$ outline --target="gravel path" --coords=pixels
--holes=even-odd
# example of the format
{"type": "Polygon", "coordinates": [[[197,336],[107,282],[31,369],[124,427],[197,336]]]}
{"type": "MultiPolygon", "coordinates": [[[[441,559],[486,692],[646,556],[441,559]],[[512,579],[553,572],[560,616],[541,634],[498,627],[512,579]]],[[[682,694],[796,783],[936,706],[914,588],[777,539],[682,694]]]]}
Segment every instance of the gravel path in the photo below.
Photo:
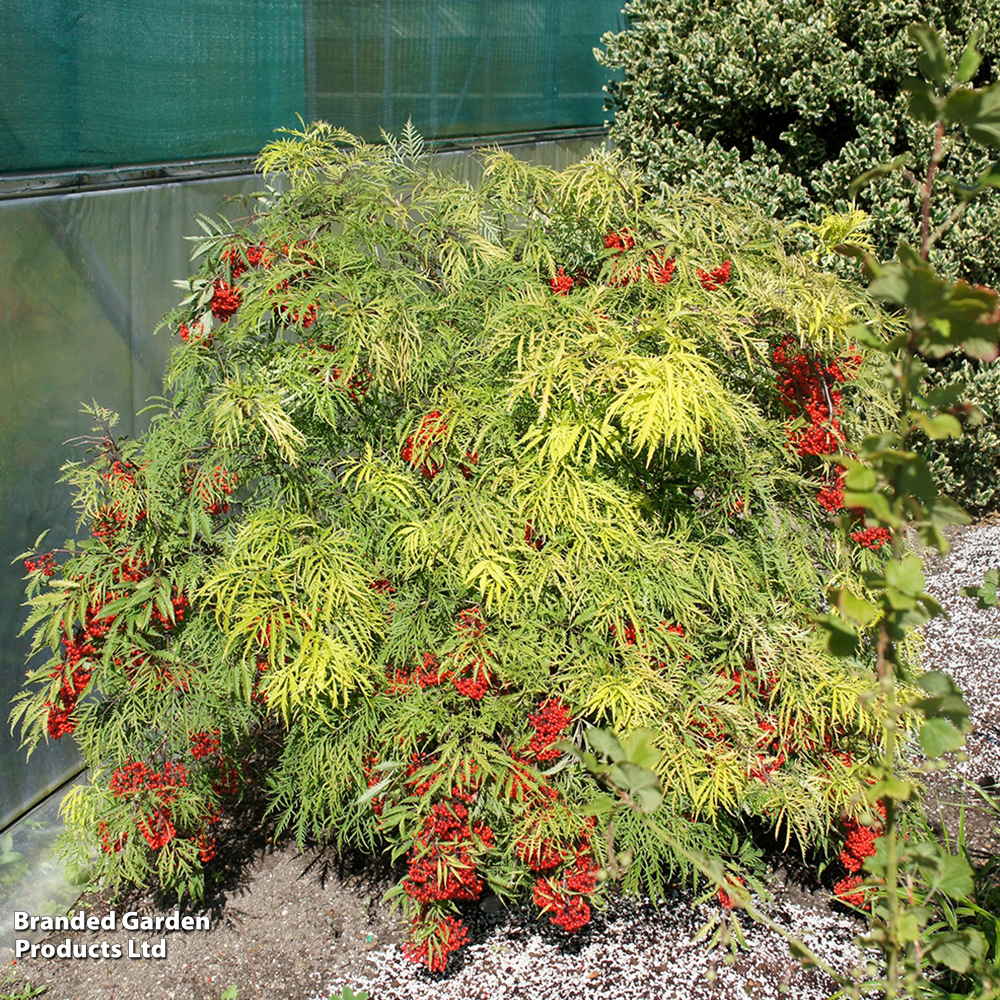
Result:
{"type": "Polygon", "coordinates": [[[1000,522],[993,522],[956,532],[952,537],[953,548],[946,558],[927,558],[927,588],[946,608],[950,617],[936,619],[927,625],[924,658],[927,665],[946,671],[957,681],[971,709],[974,730],[967,739],[968,760],[958,768],[970,780],[988,784],[1000,783],[1000,665],[1000,608],[977,610],[975,599],[961,596],[961,589],[966,586],[981,586],[985,572],[1000,565],[1000,522]]]}
{"type": "MultiPolygon", "coordinates": [[[[776,935],[747,921],[744,927],[747,948],[734,958],[721,949],[709,953],[704,944],[691,942],[701,924],[718,912],[718,906],[708,905],[692,909],[690,898],[678,896],[657,912],[652,905],[619,900],[574,941],[546,931],[532,915],[516,915],[491,929],[483,927],[484,919],[470,921],[474,937],[481,939],[467,948],[459,967],[445,976],[433,976],[404,959],[397,947],[380,948],[369,954],[366,969],[349,977],[327,978],[313,1000],[323,1000],[346,984],[367,990],[372,1000],[568,1000],[582,996],[615,1000],[720,1000],[744,996],[766,1000],[826,1000],[835,986],[822,972],[807,972],[791,958],[784,942],[776,935]]],[[[783,903],[775,914],[832,966],[847,969],[858,962],[858,952],[851,943],[858,930],[857,923],[826,908],[783,903]]]]}

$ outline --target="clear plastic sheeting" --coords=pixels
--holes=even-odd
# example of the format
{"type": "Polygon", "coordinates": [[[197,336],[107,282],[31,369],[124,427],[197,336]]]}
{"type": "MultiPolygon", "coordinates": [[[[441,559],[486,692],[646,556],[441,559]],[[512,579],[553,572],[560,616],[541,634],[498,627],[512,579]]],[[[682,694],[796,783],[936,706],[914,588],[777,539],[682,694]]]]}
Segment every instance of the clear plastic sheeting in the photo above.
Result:
{"type": "Polygon", "coordinates": [[[306,117],[324,119],[368,138],[378,138],[379,125],[397,133],[410,116],[421,134],[433,138],[483,136],[549,129],[604,125],[603,92],[607,72],[597,64],[592,52],[605,31],[623,29],[622,0],[305,0],[306,117]]]}
{"type": "MultiPolygon", "coordinates": [[[[25,619],[23,565],[12,561],[49,528],[45,546],[59,546],[76,528],[67,485],[58,483],[60,465],[84,456],[65,441],[89,432],[92,420],[79,409],[92,400],[121,414],[118,432],[133,435],[143,429],[141,418],[133,418],[149,396],[160,393],[163,367],[172,342],[168,331],[152,336],[161,316],[182,297],[171,281],[191,274],[189,235],[199,232],[192,216],[218,214],[225,198],[262,190],[262,179],[251,176],[0,202],[0,399],[0,523],[0,723],[0,831],[80,768],[71,737],[39,747],[28,761],[6,724],[7,706],[22,686],[29,641],[18,634],[25,619]]],[[[510,149],[517,156],[561,168],[584,157],[594,145],[592,140],[523,144],[510,149]]],[[[437,164],[454,168],[473,184],[482,172],[477,160],[465,152],[438,154],[437,164]]],[[[239,199],[224,209],[233,220],[246,214],[239,199]]]]}
{"type": "Polygon", "coordinates": [[[63,0],[57,3],[11,2],[0,3],[0,173],[128,164],[256,153],[271,137],[274,129],[292,123],[305,110],[302,0],[63,0]]]}
{"type": "Polygon", "coordinates": [[[24,939],[35,942],[47,935],[44,931],[15,931],[15,912],[20,911],[39,916],[59,916],[65,914],[79,896],[86,880],[86,872],[68,872],[64,863],[53,857],[53,846],[63,827],[57,811],[62,797],[54,796],[31,811],[15,827],[0,834],[0,967],[13,957],[15,940],[24,939]]]}
{"type": "MultiPolygon", "coordinates": [[[[84,456],[65,441],[89,432],[91,419],[79,409],[93,400],[122,414],[118,430],[129,435],[137,431],[133,417],[148,397],[161,391],[161,374],[170,343],[169,335],[151,336],[161,316],[180,297],[171,280],[190,274],[189,245],[183,238],[195,231],[193,213],[216,214],[225,196],[261,189],[260,178],[250,177],[0,203],[0,399],[0,521],[4,528],[0,545],[0,705],[4,706],[0,728],[0,828],[79,768],[70,738],[40,747],[28,762],[6,723],[7,706],[22,684],[29,638],[17,638],[24,621],[23,563],[11,564],[47,528],[46,546],[58,546],[75,533],[75,521],[66,484],[58,483],[60,465],[84,456]]],[[[240,215],[243,206],[236,204],[229,211],[240,215]]]]}

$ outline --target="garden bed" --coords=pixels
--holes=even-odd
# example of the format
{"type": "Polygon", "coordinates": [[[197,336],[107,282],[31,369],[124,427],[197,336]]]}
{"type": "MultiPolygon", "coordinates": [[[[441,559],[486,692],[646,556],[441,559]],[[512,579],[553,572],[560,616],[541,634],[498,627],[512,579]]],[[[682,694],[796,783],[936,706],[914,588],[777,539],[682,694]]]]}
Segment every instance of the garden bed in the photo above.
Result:
{"type": "MultiPolygon", "coordinates": [[[[292,844],[277,842],[251,803],[240,831],[231,831],[219,855],[228,862],[228,882],[219,884],[199,912],[210,914],[211,930],[168,933],[166,959],[21,960],[16,971],[34,985],[49,985],[49,1000],[214,1000],[235,984],[239,999],[326,997],[347,985],[367,990],[373,1000],[416,998],[556,998],[594,995],[624,1000],[649,997],[769,997],[823,998],[833,991],[829,979],[799,969],[776,934],[746,925],[747,948],[730,962],[724,949],[710,952],[691,938],[719,908],[714,899],[693,908],[691,895],[677,894],[658,913],[652,906],[618,899],[578,935],[569,936],[538,919],[533,908],[508,912],[496,899],[485,898],[468,918],[472,944],[445,977],[406,961],[398,947],[406,934],[380,899],[390,882],[389,873],[359,858],[338,859],[328,852],[299,853],[292,844]]],[[[954,833],[963,777],[990,788],[1000,774],[1000,610],[977,611],[973,600],[960,596],[962,586],[977,585],[1000,552],[1000,522],[995,520],[951,533],[954,547],[948,557],[928,559],[928,588],[947,606],[951,617],[934,621],[927,630],[926,665],[949,671],[966,692],[976,726],[968,741],[969,762],[933,777],[928,811],[954,833]]],[[[783,867],[777,859],[771,913],[833,965],[847,969],[858,956],[851,943],[860,926],[844,909],[829,906],[827,890],[798,865],[783,867]]],[[[971,854],[982,859],[995,851],[995,819],[966,794],[965,827],[971,854]]],[[[128,938],[160,940],[160,933],[119,932],[69,933],[74,944],[119,943],[126,952],[128,938]]],[[[119,917],[126,911],[168,915],[174,908],[147,895],[114,900],[119,917]]],[[[92,895],[80,904],[94,914],[107,913],[112,900],[92,895]]],[[[55,932],[46,941],[60,944],[68,935],[55,932]]]]}

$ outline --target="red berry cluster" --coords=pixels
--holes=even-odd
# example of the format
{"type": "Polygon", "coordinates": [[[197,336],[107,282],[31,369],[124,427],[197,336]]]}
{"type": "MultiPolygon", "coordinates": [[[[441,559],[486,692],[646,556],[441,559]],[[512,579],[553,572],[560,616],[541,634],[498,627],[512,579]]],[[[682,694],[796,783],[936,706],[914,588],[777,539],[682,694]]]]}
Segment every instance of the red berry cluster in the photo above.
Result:
{"type": "MultiPolygon", "coordinates": [[[[282,300],[273,307],[274,315],[286,325],[292,325],[301,323],[303,329],[307,329],[314,324],[318,316],[317,304],[313,303],[308,303],[301,313],[297,307],[293,306],[286,300],[282,300]]],[[[282,290],[288,289],[288,281],[286,280],[278,287],[282,290]]]]}
{"type": "Polygon", "coordinates": [[[549,914],[550,922],[571,933],[577,931],[591,920],[591,908],[586,898],[596,890],[599,868],[592,858],[589,840],[574,853],[571,863],[558,875],[543,876],[537,879],[533,892],[533,899],[543,914],[549,914]]]}
{"type": "MultiPolygon", "coordinates": [[[[492,659],[492,652],[480,642],[485,626],[479,607],[460,612],[457,626],[460,636],[466,641],[451,655],[451,666],[443,666],[433,653],[425,652],[420,663],[409,671],[390,668],[387,672],[387,682],[386,693],[406,695],[413,691],[414,686],[424,689],[451,682],[458,693],[475,701],[482,700],[494,681],[486,660],[492,659]]],[[[374,581],[380,583],[389,581],[374,581]]]]}
{"type": "Polygon", "coordinates": [[[151,621],[155,622],[163,631],[172,631],[178,623],[182,623],[189,605],[189,601],[186,595],[174,588],[171,597],[173,612],[173,620],[163,614],[154,602],[151,608],[151,621]]]}
{"type": "Polygon", "coordinates": [[[232,508],[224,498],[232,495],[236,488],[238,479],[237,474],[217,464],[209,475],[199,477],[198,471],[193,465],[185,465],[182,470],[182,480],[186,494],[190,494],[197,480],[197,492],[206,513],[215,516],[226,514],[232,508]]]}
{"type": "Polygon", "coordinates": [[[95,658],[98,652],[84,629],[77,629],[72,637],[67,634],[63,640],[65,659],[58,670],[51,672],[51,678],[60,680],[55,702],[48,700],[44,702],[44,707],[48,710],[46,722],[47,732],[50,738],[57,739],[74,732],[77,722],[73,715],[79,698],[87,688],[92,676],[93,668],[91,664],[81,664],[81,661],[95,658]]]}
{"type": "Polygon", "coordinates": [[[127,831],[122,832],[117,838],[112,839],[112,834],[108,826],[101,820],[98,825],[98,831],[102,849],[106,853],[119,853],[125,846],[127,841],[128,835],[127,831]]]}
{"type": "MultiPolygon", "coordinates": [[[[843,413],[843,391],[835,386],[854,380],[860,367],[862,357],[853,350],[843,357],[827,362],[813,358],[786,336],[774,350],[773,361],[779,372],[778,389],[794,423],[802,422],[803,426],[788,428],[788,444],[799,456],[816,456],[833,454],[845,448],[845,438],[839,421],[843,413]]],[[[825,473],[822,485],[817,495],[817,502],[831,514],[840,514],[844,509],[845,468],[832,464],[825,473]]],[[[858,544],[874,552],[892,540],[892,533],[886,528],[875,526],[851,531],[851,538],[858,544]]],[[[863,517],[863,510],[853,510],[855,518],[863,517]]]]}
{"type": "MultiPolygon", "coordinates": [[[[355,374],[343,380],[343,369],[338,366],[331,369],[312,368],[312,373],[318,375],[323,372],[324,383],[329,387],[343,389],[348,393],[349,397],[355,404],[359,404],[362,397],[369,391],[372,380],[372,375],[367,368],[362,368],[355,374]]],[[[318,350],[333,353],[338,349],[336,345],[328,343],[315,344],[312,339],[300,346],[307,355],[315,356],[318,350]]]]}
{"type": "Polygon", "coordinates": [[[462,462],[458,462],[458,468],[462,475],[467,480],[471,480],[474,474],[471,466],[477,465],[479,461],[479,457],[478,452],[472,452],[466,451],[465,457],[470,464],[462,462]]]}
{"type": "Polygon", "coordinates": [[[470,823],[468,808],[462,801],[437,802],[416,836],[414,846],[410,851],[407,876],[402,883],[405,893],[416,902],[422,904],[479,899],[484,884],[477,874],[476,855],[493,848],[493,829],[482,823],[470,823]]]}
{"type": "Polygon", "coordinates": [[[56,571],[55,558],[53,553],[46,553],[38,556],[36,560],[26,559],[24,563],[27,572],[32,573],[39,571],[46,577],[50,577],[54,575],[56,571]]]}
{"type": "Polygon", "coordinates": [[[191,754],[196,759],[201,759],[215,755],[220,750],[220,731],[216,729],[210,732],[202,732],[190,734],[191,754]]]}
{"type": "MultiPolygon", "coordinates": [[[[732,910],[735,901],[730,894],[724,887],[720,886],[717,891],[716,897],[721,907],[726,910],[732,910]]],[[[730,881],[745,887],[744,879],[738,875],[730,875],[730,881]]]]}
{"type": "MultiPolygon", "coordinates": [[[[621,635],[616,624],[612,623],[610,627],[611,634],[621,647],[634,646],[639,645],[640,639],[638,628],[635,622],[625,619],[621,628],[621,635]]],[[[686,630],[679,622],[668,625],[665,619],[657,627],[657,631],[664,631],[670,634],[676,634],[683,638],[686,637],[686,630]]],[[[656,659],[652,656],[645,656],[646,661],[652,666],[661,669],[666,667],[666,663],[656,659]]],[[[692,658],[686,653],[683,658],[688,661],[692,658]]]]}
{"type": "MultiPolygon", "coordinates": [[[[51,672],[50,677],[59,681],[59,689],[55,701],[46,701],[43,706],[48,709],[47,732],[52,739],[60,739],[63,735],[72,734],[77,724],[73,716],[79,697],[84,693],[92,676],[94,663],[100,658],[104,642],[116,619],[115,615],[106,616],[101,613],[104,606],[118,599],[122,595],[115,591],[108,591],[102,598],[93,590],[84,613],[84,625],[65,632],[63,637],[64,657],[58,669],[51,672]]],[[[112,569],[112,578],[142,580],[148,575],[148,566],[137,556],[135,560],[124,557],[119,565],[112,569]]]]}
{"type": "Polygon", "coordinates": [[[447,431],[447,423],[439,411],[434,410],[423,417],[416,433],[408,436],[401,450],[401,459],[419,470],[425,478],[432,480],[440,473],[441,464],[430,456],[431,448],[444,437],[447,431]]]}
{"type": "Polygon", "coordinates": [[[444,916],[429,926],[424,922],[421,928],[421,937],[419,941],[408,941],[403,946],[404,955],[412,961],[426,965],[430,972],[442,972],[446,967],[449,955],[464,946],[469,941],[467,928],[460,920],[452,916],[444,916]]]}
{"type": "MultiPolygon", "coordinates": [[[[431,971],[443,971],[449,954],[463,945],[467,939],[464,926],[454,918],[442,918],[442,909],[454,907],[456,902],[476,900],[480,897],[484,884],[478,873],[479,862],[495,845],[494,832],[487,823],[472,820],[469,807],[480,784],[475,763],[468,761],[449,797],[434,803],[415,836],[413,845],[408,854],[408,874],[402,881],[402,889],[414,904],[415,912],[409,942],[404,947],[404,954],[413,961],[427,965],[431,971]],[[439,933],[443,920],[450,931],[443,939],[439,933]]],[[[417,772],[427,766],[423,758],[412,761],[415,769],[406,785],[415,794],[424,795],[436,779],[422,780],[416,777],[417,772]]]]}
{"type": "MultiPolygon", "coordinates": [[[[108,503],[98,506],[91,519],[91,537],[111,545],[120,531],[127,526],[128,517],[115,498],[108,503]]],[[[116,491],[128,491],[136,486],[138,469],[130,462],[117,460],[111,461],[109,456],[106,470],[100,476],[109,486],[113,497],[116,491]]],[[[146,510],[138,510],[134,516],[136,523],[146,517],[146,510]]]]}
{"type": "Polygon", "coordinates": [[[773,717],[764,716],[757,714],[758,734],[755,744],[757,765],[747,770],[747,776],[766,784],[773,772],[781,768],[786,761],[786,755],[782,747],[782,741],[773,717]]]}
{"type": "Polygon", "coordinates": [[[231,496],[236,487],[238,477],[235,472],[231,472],[220,465],[216,465],[208,478],[203,477],[198,486],[198,492],[205,505],[206,511],[213,516],[227,513],[230,509],[230,505],[223,500],[218,499],[219,495],[231,496]]]}
{"type": "Polygon", "coordinates": [[[142,761],[130,760],[124,767],[115,770],[110,780],[110,790],[117,800],[133,800],[145,792],[150,792],[159,803],[166,806],[172,806],[180,789],[188,785],[188,769],[182,764],[166,760],[161,770],[155,770],[142,761]]]}
{"type": "Polygon", "coordinates": [[[214,341],[214,335],[210,332],[206,335],[202,321],[192,321],[190,325],[181,322],[178,331],[182,343],[203,344],[210,347],[214,341]]]}
{"type": "Polygon", "coordinates": [[[238,310],[242,301],[242,291],[238,286],[230,285],[224,278],[216,278],[214,285],[214,289],[211,301],[211,309],[213,316],[221,322],[227,322],[238,310]]]}
{"type": "Polygon", "coordinates": [[[101,474],[101,478],[110,483],[116,483],[126,490],[131,487],[136,485],[136,475],[139,470],[133,463],[127,460],[123,461],[117,459],[112,461],[106,471],[101,474]]]}
{"type": "Polygon", "coordinates": [[[892,542],[893,535],[889,529],[878,526],[860,529],[851,533],[851,538],[862,547],[875,551],[892,542]]]}
{"type": "Polygon", "coordinates": [[[634,247],[635,240],[632,234],[627,230],[623,230],[619,232],[611,231],[604,236],[604,247],[607,249],[614,249],[620,252],[634,247]]]}
{"type": "MultiPolygon", "coordinates": [[[[596,891],[598,867],[593,859],[592,836],[597,820],[589,816],[575,837],[555,840],[544,834],[526,836],[515,844],[516,855],[535,873],[534,901],[543,913],[549,913],[551,922],[570,932],[576,931],[590,920],[591,910],[585,897],[596,891]]],[[[510,784],[502,790],[512,803],[517,803],[534,831],[550,828],[554,813],[562,810],[564,823],[570,816],[570,812],[559,800],[558,791],[543,777],[533,776],[527,763],[513,756],[510,763],[510,784]]]]}
{"type": "Polygon", "coordinates": [[[484,634],[486,623],[478,605],[459,612],[457,626],[459,633],[469,639],[478,639],[484,634]]]}
{"type": "MultiPolygon", "coordinates": [[[[822,748],[813,736],[812,719],[802,715],[786,719],[775,703],[778,691],[778,679],[772,675],[764,675],[752,659],[748,659],[741,670],[721,669],[718,674],[730,685],[721,697],[753,706],[758,732],[752,748],[756,761],[745,772],[748,778],[767,783],[774,772],[782,768],[790,758],[820,750],[823,754],[822,763],[829,769],[835,757],[848,767],[853,763],[850,754],[837,749],[833,739],[844,737],[847,731],[841,726],[822,734],[822,748]]],[[[732,749],[733,744],[727,734],[724,719],[709,706],[704,706],[700,716],[693,719],[689,725],[709,744],[709,752],[732,749]]]]}
{"type": "MultiPolygon", "coordinates": [[[[63,640],[64,658],[57,670],[51,672],[50,677],[59,681],[59,689],[55,701],[46,701],[43,706],[48,709],[47,722],[47,734],[54,739],[60,739],[63,735],[72,734],[76,726],[76,720],[73,716],[79,697],[85,692],[93,673],[93,665],[100,656],[104,640],[115,620],[115,616],[101,616],[102,603],[92,594],[91,602],[86,609],[84,625],[64,634],[63,640]]],[[[106,595],[106,604],[120,596],[113,591],[106,595]]]]}
{"type": "Polygon", "coordinates": [[[561,752],[553,746],[570,728],[572,721],[571,715],[559,698],[550,698],[543,702],[538,713],[529,715],[528,722],[535,731],[530,743],[529,750],[536,760],[542,762],[557,758],[561,752]]]}
{"type": "Polygon", "coordinates": [[[845,468],[839,465],[832,465],[827,473],[826,478],[817,495],[817,500],[820,505],[831,514],[836,514],[843,510],[845,468]]]}
{"type": "Polygon", "coordinates": [[[712,269],[707,271],[700,268],[696,269],[696,274],[702,286],[705,290],[712,291],[716,290],[729,281],[731,274],[731,262],[727,259],[724,263],[712,269]]]}
{"type": "Polygon", "coordinates": [[[91,534],[95,539],[102,540],[110,544],[121,529],[126,525],[126,514],[113,504],[99,506],[93,516],[91,523],[91,534]]]}
{"type": "Polygon", "coordinates": [[[343,370],[338,367],[333,367],[328,383],[341,387],[347,392],[349,397],[355,404],[359,404],[362,398],[369,390],[372,379],[371,374],[366,368],[362,368],[358,374],[350,376],[342,383],[343,370]]]}
{"type": "Polygon", "coordinates": [[[566,274],[563,268],[560,267],[554,277],[550,281],[550,285],[554,294],[563,296],[567,296],[574,285],[574,281],[573,277],[566,274]]]}
{"type": "Polygon", "coordinates": [[[268,269],[272,266],[273,257],[268,251],[264,242],[258,244],[243,246],[236,244],[229,244],[222,254],[221,259],[229,265],[230,276],[233,281],[252,267],[263,266],[268,269]]]}
{"type": "Polygon", "coordinates": [[[671,256],[667,256],[665,250],[652,252],[647,267],[647,272],[651,281],[656,284],[670,284],[676,269],[676,260],[671,256]]]}
{"type": "MultiPolygon", "coordinates": [[[[645,274],[653,284],[670,284],[676,270],[676,260],[663,249],[651,251],[645,267],[645,274]]],[[[581,268],[572,275],[567,275],[561,266],[549,283],[554,294],[565,296],[576,286],[588,284],[588,274],[581,268]]],[[[616,259],[608,282],[613,286],[624,286],[640,281],[644,273],[642,264],[636,263],[625,269],[616,259]]],[[[606,234],[603,241],[605,249],[616,251],[611,256],[617,258],[626,251],[635,248],[635,236],[627,230],[611,231],[606,234]]],[[[729,261],[711,273],[721,275],[725,270],[725,276],[720,284],[728,280],[729,261]]]]}
{"type": "MultiPolygon", "coordinates": [[[[158,770],[141,761],[130,760],[124,767],[116,770],[110,780],[110,789],[116,800],[132,803],[137,828],[152,850],[160,850],[179,836],[174,819],[174,806],[183,789],[189,788],[190,773],[182,763],[168,761],[158,770]]],[[[187,838],[197,844],[201,861],[205,864],[215,856],[215,838],[208,835],[207,828],[220,820],[222,816],[210,803],[206,803],[201,811],[198,832],[187,838]]],[[[209,749],[214,739],[210,733],[192,735],[192,755],[198,760],[217,753],[217,740],[215,750],[209,749]],[[207,752],[200,754],[195,752],[199,747],[207,752]]],[[[121,850],[127,838],[127,831],[112,842],[110,833],[102,823],[99,830],[103,849],[108,852],[121,850]]]]}
{"type": "MultiPolygon", "coordinates": [[[[858,890],[864,878],[859,873],[865,860],[876,853],[875,843],[882,831],[878,823],[875,828],[861,825],[853,818],[849,817],[844,821],[845,837],[845,844],[837,857],[849,874],[834,885],[834,894],[841,902],[859,908],[870,908],[870,900],[864,890],[858,890]]],[[[885,815],[885,806],[881,803],[877,803],[876,808],[884,821],[885,815]]]]}
{"type": "Polygon", "coordinates": [[[778,372],[778,390],[794,421],[803,421],[804,426],[789,428],[788,433],[788,446],[800,456],[816,456],[833,454],[841,450],[844,444],[844,436],[839,422],[843,412],[843,392],[835,387],[852,379],[856,370],[853,363],[842,363],[838,360],[824,362],[798,347],[791,338],[785,337],[773,351],[772,360],[778,372]]]}
{"type": "MultiPolygon", "coordinates": [[[[615,250],[613,257],[618,258],[624,251],[632,249],[636,243],[632,234],[626,229],[619,232],[612,231],[604,236],[604,248],[615,250]]],[[[640,279],[641,271],[638,264],[624,270],[616,259],[608,282],[614,286],[625,286],[640,279]]]]}
{"type": "MultiPolygon", "coordinates": [[[[297,271],[291,277],[282,279],[273,287],[268,290],[268,295],[273,297],[288,290],[290,286],[306,280],[312,276],[317,266],[317,261],[305,250],[310,243],[305,238],[293,246],[285,243],[280,251],[285,257],[299,265],[297,271]]],[[[310,302],[300,314],[298,307],[292,305],[287,299],[276,299],[272,309],[273,314],[286,325],[301,323],[303,329],[307,329],[316,321],[318,314],[318,306],[310,302]]]]}

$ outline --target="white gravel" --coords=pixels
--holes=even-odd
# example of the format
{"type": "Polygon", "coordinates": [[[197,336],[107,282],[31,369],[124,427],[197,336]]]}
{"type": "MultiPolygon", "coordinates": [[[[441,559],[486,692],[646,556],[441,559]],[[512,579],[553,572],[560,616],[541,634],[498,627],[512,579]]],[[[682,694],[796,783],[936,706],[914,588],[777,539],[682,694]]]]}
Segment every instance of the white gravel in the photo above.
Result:
{"type": "Polygon", "coordinates": [[[948,612],[948,617],[932,620],[925,629],[926,645],[923,656],[927,666],[949,672],[963,692],[970,708],[974,728],[967,741],[968,760],[959,766],[960,772],[973,781],[987,782],[1000,780],[1000,608],[978,610],[975,599],[962,596],[961,591],[964,586],[981,586],[985,572],[1000,565],[1000,521],[980,525],[956,532],[952,537],[953,548],[945,559],[926,559],[927,590],[939,600],[948,612]]]}
{"type": "MultiPolygon", "coordinates": [[[[339,995],[343,985],[366,990],[372,1000],[570,1000],[581,996],[613,1000],[719,1000],[743,996],[767,1000],[826,1000],[835,989],[831,980],[820,972],[804,970],[790,958],[787,945],[775,934],[743,918],[747,948],[733,960],[725,950],[708,951],[704,943],[691,943],[696,931],[719,908],[710,904],[692,909],[690,898],[677,896],[657,912],[651,904],[617,900],[606,915],[595,916],[591,925],[574,939],[548,929],[529,915],[516,914],[488,929],[489,916],[472,919],[474,943],[463,950],[461,962],[444,975],[433,975],[405,959],[396,945],[373,949],[365,975],[324,979],[316,1000],[339,995]]],[[[859,927],[850,917],[824,910],[784,903],[777,914],[823,959],[845,971],[858,963],[859,953],[851,942],[859,927]]]]}

